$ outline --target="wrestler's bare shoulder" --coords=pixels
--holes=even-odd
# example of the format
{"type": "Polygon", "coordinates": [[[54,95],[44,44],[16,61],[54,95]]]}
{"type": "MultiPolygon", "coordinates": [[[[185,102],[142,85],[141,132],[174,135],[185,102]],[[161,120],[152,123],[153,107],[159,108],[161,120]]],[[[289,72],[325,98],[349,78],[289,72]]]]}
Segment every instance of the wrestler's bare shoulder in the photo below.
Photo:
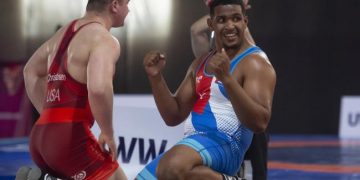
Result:
{"type": "Polygon", "coordinates": [[[87,25],[81,29],[79,39],[85,42],[93,44],[101,44],[105,42],[108,43],[112,43],[119,44],[118,40],[101,24],[97,23],[92,23],[87,25]]]}
{"type": "Polygon", "coordinates": [[[273,67],[269,59],[265,53],[263,52],[259,52],[251,54],[244,58],[240,64],[242,66],[246,69],[249,68],[253,70],[258,69],[256,70],[260,70],[264,68],[268,68],[272,69],[273,67]]]}

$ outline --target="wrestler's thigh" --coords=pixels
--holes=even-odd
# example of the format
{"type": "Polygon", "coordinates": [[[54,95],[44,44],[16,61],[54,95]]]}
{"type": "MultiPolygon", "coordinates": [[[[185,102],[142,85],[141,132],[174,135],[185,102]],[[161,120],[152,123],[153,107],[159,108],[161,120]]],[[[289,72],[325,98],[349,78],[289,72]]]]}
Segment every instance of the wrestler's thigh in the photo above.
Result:
{"type": "Polygon", "coordinates": [[[127,180],[127,178],[124,172],[121,167],[118,167],[114,173],[112,174],[108,180],[127,180]]]}
{"type": "Polygon", "coordinates": [[[164,155],[160,160],[159,163],[158,168],[166,168],[170,166],[175,166],[176,168],[180,168],[183,170],[190,170],[194,167],[203,164],[203,161],[199,153],[191,147],[183,145],[176,145],[167,152],[164,155]]]}

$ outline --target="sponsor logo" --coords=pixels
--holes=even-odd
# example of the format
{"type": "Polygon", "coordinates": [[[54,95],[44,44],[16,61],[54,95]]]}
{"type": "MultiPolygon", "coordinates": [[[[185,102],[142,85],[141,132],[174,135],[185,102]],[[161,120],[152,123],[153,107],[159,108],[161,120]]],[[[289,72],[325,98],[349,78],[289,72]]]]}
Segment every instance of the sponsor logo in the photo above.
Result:
{"type": "Polygon", "coordinates": [[[207,94],[205,93],[198,93],[200,97],[201,100],[205,98],[203,97],[207,94]]]}
{"type": "Polygon", "coordinates": [[[47,92],[46,102],[56,102],[54,101],[60,102],[60,90],[58,89],[49,89],[47,92]]]}
{"type": "Polygon", "coordinates": [[[49,73],[47,80],[49,81],[47,82],[60,81],[65,81],[66,79],[66,75],[64,74],[52,74],[54,75],[50,74],[49,73]]]}
{"type": "Polygon", "coordinates": [[[86,178],[86,172],[84,171],[82,171],[78,173],[71,177],[75,180],[82,180],[86,178]]]}
{"type": "Polygon", "coordinates": [[[130,163],[134,153],[136,145],[138,145],[139,159],[139,163],[143,165],[146,165],[149,161],[154,159],[165,151],[167,143],[167,140],[162,140],[159,149],[157,153],[156,148],[157,147],[154,139],[148,139],[146,144],[146,140],[143,138],[131,138],[130,144],[131,145],[126,148],[125,143],[125,137],[119,137],[119,141],[118,152],[117,151],[118,157],[120,157],[121,158],[123,163],[130,163]]]}
{"type": "Polygon", "coordinates": [[[200,83],[201,79],[202,81],[203,76],[200,76],[196,77],[196,82],[197,84],[200,83]]]}
{"type": "Polygon", "coordinates": [[[355,127],[359,125],[360,125],[360,113],[349,113],[348,116],[348,123],[350,127],[355,127]]]}

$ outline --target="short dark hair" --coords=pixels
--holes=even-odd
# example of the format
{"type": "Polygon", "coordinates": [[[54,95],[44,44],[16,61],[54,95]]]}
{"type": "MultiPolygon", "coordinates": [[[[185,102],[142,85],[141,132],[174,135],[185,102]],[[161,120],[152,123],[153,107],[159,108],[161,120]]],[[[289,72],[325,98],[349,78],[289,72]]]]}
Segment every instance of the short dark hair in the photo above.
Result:
{"type": "Polygon", "coordinates": [[[88,0],[88,3],[86,9],[88,11],[100,11],[104,9],[106,5],[110,3],[112,1],[110,0],[88,0]]]}
{"type": "MultiPolygon", "coordinates": [[[[112,0],[88,0],[88,3],[86,9],[87,11],[91,11],[95,10],[96,11],[100,11],[104,10],[105,6],[110,3],[111,3],[112,0]]],[[[125,0],[116,0],[121,3],[125,0]]],[[[126,1],[128,2],[131,0],[126,1]]]]}
{"type": "Polygon", "coordinates": [[[215,7],[220,6],[218,5],[222,5],[235,4],[240,5],[244,15],[245,13],[245,6],[242,0],[213,0],[209,2],[210,14],[212,16],[214,15],[214,11],[215,7]]]}

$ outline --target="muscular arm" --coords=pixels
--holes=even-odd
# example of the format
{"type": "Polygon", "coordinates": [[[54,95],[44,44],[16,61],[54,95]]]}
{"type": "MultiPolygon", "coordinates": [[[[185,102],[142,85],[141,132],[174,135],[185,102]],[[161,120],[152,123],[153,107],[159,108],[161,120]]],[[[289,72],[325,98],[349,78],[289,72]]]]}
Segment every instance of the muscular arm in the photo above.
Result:
{"type": "MultiPolygon", "coordinates": [[[[150,59],[148,54],[145,58],[144,63],[146,71],[147,71],[152,90],[157,107],[161,115],[165,122],[169,126],[175,126],[179,124],[184,121],[189,114],[192,108],[195,101],[195,95],[194,78],[193,72],[194,62],[190,67],[183,81],[177,90],[175,94],[171,93],[160,71],[152,74],[151,72],[155,72],[149,69],[152,64],[146,63],[146,59],[150,59]]],[[[165,60],[161,60],[156,63],[166,63],[164,62],[160,62],[165,60]]]]}
{"type": "Polygon", "coordinates": [[[210,46],[210,37],[208,36],[209,28],[207,23],[207,19],[211,18],[210,17],[209,15],[205,15],[194,23],[192,25],[190,30],[191,34],[191,40],[192,50],[196,58],[198,58],[202,55],[209,51],[211,47],[210,46]]]}
{"type": "Polygon", "coordinates": [[[110,137],[114,136],[113,135],[113,126],[112,122],[113,108],[113,76],[115,72],[115,65],[118,59],[120,52],[120,46],[118,42],[113,38],[109,35],[103,35],[95,44],[89,55],[89,60],[87,68],[87,80],[88,94],[90,105],[93,115],[97,122],[100,128],[102,133],[110,137]]]}
{"type": "Polygon", "coordinates": [[[270,119],[271,113],[272,101],[276,80],[276,75],[274,70],[270,63],[262,57],[256,55],[252,55],[248,58],[253,58],[245,62],[244,60],[242,69],[236,71],[244,71],[244,81],[240,82],[234,77],[225,78],[223,82],[228,94],[236,114],[241,121],[243,123],[249,128],[256,132],[263,132],[266,128],[270,119]],[[244,83],[241,87],[240,83],[244,83]]]}
{"type": "Polygon", "coordinates": [[[38,49],[36,51],[29,60],[26,64],[24,70],[24,79],[26,91],[30,100],[38,112],[41,113],[41,112],[43,108],[43,103],[45,99],[46,95],[46,91],[47,69],[47,63],[48,51],[47,53],[48,46],[48,42],[46,42],[38,49]]]}
{"type": "Polygon", "coordinates": [[[248,27],[245,29],[244,35],[245,39],[252,45],[254,46],[256,44],[252,36],[248,27]]]}
{"type": "Polygon", "coordinates": [[[208,70],[214,73],[217,79],[218,79],[222,82],[234,109],[235,112],[239,120],[254,132],[264,132],[270,119],[271,113],[272,101],[276,80],[276,75],[273,68],[267,59],[266,54],[252,54],[245,58],[236,68],[232,76],[230,73],[229,58],[223,49],[222,52],[215,54],[208,64],[208,70]]]}

